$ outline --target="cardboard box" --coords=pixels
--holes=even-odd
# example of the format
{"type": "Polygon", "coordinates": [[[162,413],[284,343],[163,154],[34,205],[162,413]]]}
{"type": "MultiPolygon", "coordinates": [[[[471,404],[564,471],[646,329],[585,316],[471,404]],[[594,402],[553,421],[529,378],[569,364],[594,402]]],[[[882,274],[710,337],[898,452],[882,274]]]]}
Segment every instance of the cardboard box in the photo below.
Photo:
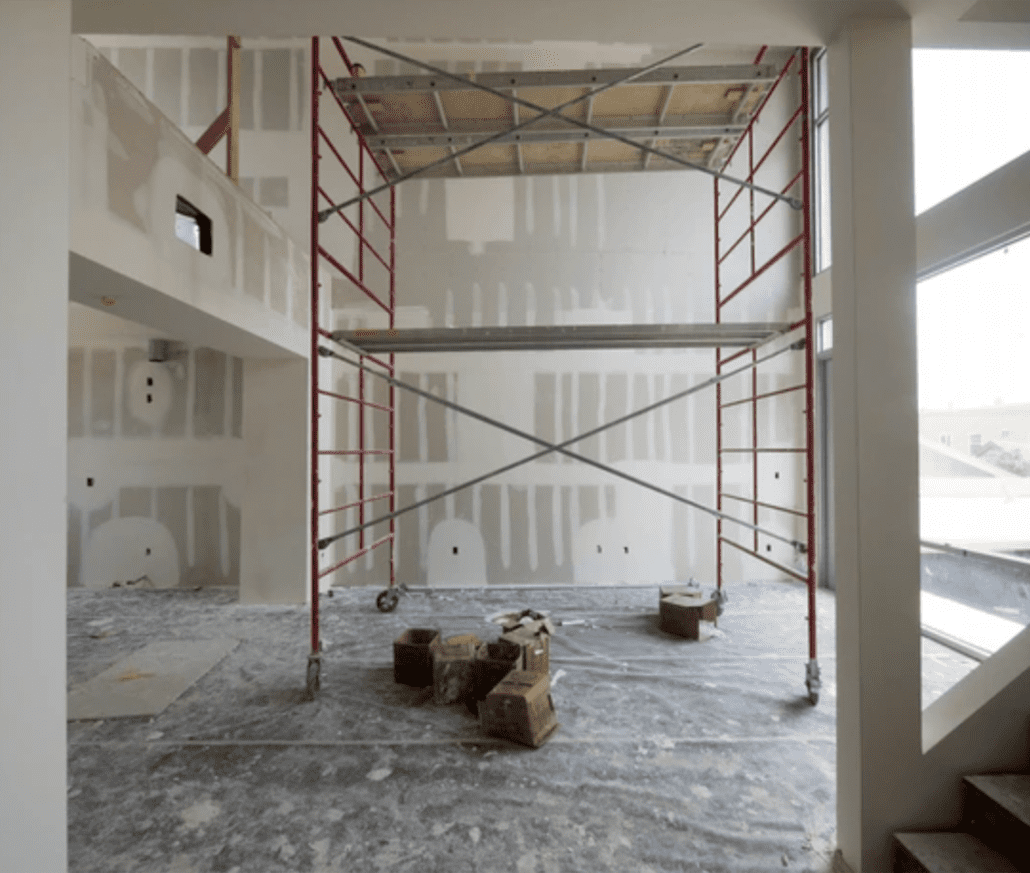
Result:
{"type": "Polygon", "coordinates": [[[394,676],[395,682],[415,687],[426,687],[433,685],[433,659],[432,650],[440,644],[440,631],[435,629],[412,628],[407,630],[394,641],[394,676]]]}
{"type": "Polygon", "coordinates": [[[520,647],[520,652],[517,669],[528,672],[549,674],[549,635],[541,628],[535,628],[531,626],[524,626],[499,636],[501,640],[514,643],[520,647]]]}
{"type": "Polygon", "coordinates": [[[475,650],[482,646],[482,642],[475,634],[469,633],[467,634],[462,634],[450,637],[445,640],[445,644],[450,645],[467,644],[471,644],[475,650]]]}
{"type": "Polygon", "coordinates": [[[681,595],[673,595],[661,599],[659,604],[660,622],[662,630],[693,640],[700,639],[700,620],[716,620],[716,604],[714,599],[705,600],[681,595]]]}
{"type": "Polygon", "coordinates": [[[515,669],[521,654],[521,649],[517,644],[502,640],[497,642],[485,644],[477,650],[473,671],[473,684],[472,697],[473,701],[482,701],[505,676],[515,669]]]}
{"type": "Polygon", "coordinates": [[[433,663],[433,685],[435,702],[442,704],[456,703],[468,698],[472,693],[476,648],[471,642],[453,644],[448,643],[432,648],[433,663]]]}
{"type": "Polygon", "coordinates": [[[528,746],[538,747],[544,743],[558,727],[550,687],[549,675],[514,670],[490,692],[479,708],[482,729],[489,735],[503,737],[528,746]]]}
{"type": "Polygon", "coordinates": [[[676,595],[688,596],[698,598],[702,598],[702,592],[699,586],[691,586],[687,584],[677,584],[669,583],[660,587],[660,598],[676,595]]]}

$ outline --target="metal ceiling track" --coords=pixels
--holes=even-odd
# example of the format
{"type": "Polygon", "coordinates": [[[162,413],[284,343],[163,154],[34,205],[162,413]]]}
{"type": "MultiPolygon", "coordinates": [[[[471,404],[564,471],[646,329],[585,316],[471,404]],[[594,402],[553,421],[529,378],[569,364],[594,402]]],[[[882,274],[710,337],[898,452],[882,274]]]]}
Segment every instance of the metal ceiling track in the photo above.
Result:
{"type": "Polygon", "coordinates": [[[620,349],[661,349],[747,347],[764,342],[788,330],[788,323],[722,323],[718,324],[675,324],[540,326],[500,326],[463,328],[375,329],[332,332],[332,338],[358,348],[365,354],[424,352],[611,350],[620,349]]]}

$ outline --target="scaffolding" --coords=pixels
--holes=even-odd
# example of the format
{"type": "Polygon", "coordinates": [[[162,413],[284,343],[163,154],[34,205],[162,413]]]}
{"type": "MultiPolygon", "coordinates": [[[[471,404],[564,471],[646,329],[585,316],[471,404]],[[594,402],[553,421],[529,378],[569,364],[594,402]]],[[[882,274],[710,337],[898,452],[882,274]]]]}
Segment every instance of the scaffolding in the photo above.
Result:
{"type": "MultiPolygon", "coordinates": [[[[741,89],[735,126],[706,130],[703,135],[716,138],[705,165],[654,147],[663,129],[637,131],[638,140],[591,123],[590,111],[596,94],[633,81],[663,80],[658,71],[672,59],[700,47],[695,45],[643,68],[610,72],[579,96],[547,107],[518,98],[516,76],[506,85],[471,80],[350,36],[346,40],[428,70],[433,76],[362,81],[338,37],[331,40],[351,76],[332,82],[319,63],[319,39],[312,40],[312,385],[311,648],[308,671],[309,691],[318,688],[320,664],[318,597],[321,579],[384,544],[390,547],[390,578],[376,605],[386,612],[398,603],[395,557],[396,517],[556,451],[716,518],[717,579],[715,592],[721,612],[724,599],[723,545],[730,545],[808,585],[809,656],[805,677],[811,703],[819,701],[815,608],[814,392],[810,217],[808,49],[794,50],[778,73],[762,63],[766,47],[756,57],[741,89]],[[445,166],[462,176],[462,156],[498,141],[510,145],[518,159],[516,173],[526,172],[522,130],[545,118],[569,123],[594,137],[613,139],[643,152],[642,170],[656,157],[666,169],[685,166],[714,176],[715,228],[715,324],[505,327],[397,330],[395,326],[395,185],[445,166]],[[714,347],[716,374],[705,381],[556,444],[396,379],[394,355],[400,352],[714,347]],[[709,507],[569,449],[574,444],[712,386],[716,388],[716,508],[709,507]],[[540,451],[402,508],[396,509],[395,391],[400,389],[541,446],[540,451]],[[446,80],[456,89],[478,89],[511,103],[513,127],[478,132],[464,148],[414,167],[400,167],[390,147],[415,141],[381,131],[365,99],[382,90],[430,92],[445,132],[448,124],[438,93],[446,80]],[[724,310],[781,260],[800,249],[802,319],[772,323],[723,321],[724,310]],[[323,260],[388,313],[388,328],[351,331],[325,329],[319,321],[319,264],[323,260]],[[803,456],[805,472],[804,507],[783,506],[759,500],[758,458],[769,451],[803,456]],[[759,445],[759,402],[783,395],[804,395],[805,444],[789,447],[759,445]],[[358,502],[319,511],[319,462],[323,456],[355,455],[358,465],[358,502]],[[800,105],[756,162],[754,128],[770,99],[795,67],[800,80],[800,105]],[[319,396],[359,404],[358,447],[322,449],[319,438],[319,396]],[[783,249],[761,264],[756,262],[756,236],[760,223],[778,204],[801,212],[800,230],[783,249]],[[356,175],[332,143],[318,117],[321,86],[330,91],[358,144],[359,164],[356,175]],[[779,191],[757,184],[757,173],[794,128],[799,128],[801,170],[779,191]],[[758,367],[782,355],[804,352],[804,383],[760,394],[758,367]],[[338,216],[357,237],[357,275],[319,245],[319,225],[338,216]],[[343,362],[358,372],[358,397],[348,397],[319,388],[320,361],[343,362]],[[737,452],[752,457],[752,496],[730,495],[723,487],[725,456],[737,452]],[[352,181],[351,191],[332,196],[319,185],[319,143],[326,144],[352,181]],[[751,409],[751,446],[723,446],[724,409],[747,403],[751,409]],[[363,414],[369,406],[389,413],[389,445],[385,448],[367,448],[363,414]],[[720,229],[744,191],[749,212],[747,229],[724,251],[720,250],[720,229]],[[751,267],[745,280],[724,295],[722,287],[726,259],[747,240],[751,267]],[[389,491],[366,497],[365,457],[376,454],[389,456],[389,491]],[[806,522],[806,542],[762,526],[759,510],[787,513],[806,522]],[[806,559],[805,573],[760,554],[759,535],[786,543],[806,559]],[[389,301],[378,297],[365,283],[364,258],[366,247],[389,271],[389,301]],[[389,261],[367,242],[364,223],[366,202],[389,229],[389,261]],[[321,535],[320,518],[357,507],[358,523],[342,531],[321,535]],[[357,535],[357,550],[322,569],[319,554],[337,542],[357,535]],[[365,394],[365,375],[382,379],[390,386],[387,406],[370,403],[365,394]],[[743,180],[711,167],[717,162],[725,169],[746,141],[749,171],[743,180]],[[750,374],[751,394],[723,402],[724,382],[750,374]],[[724,499],[744,500],[752,509],[747,520],[724,509],[724,499]],[[365,505],[388,498],[389,513],[366,520],[365,505]],[[750,531],[751,547],[724,532],[726,523],[750,531]],[[366,545],[368,529],[389,522],[389,534],[366,545]],[[388,190],[390,199],[389,220],[371,198],[388,190]],[[570,116],[563,111],[579,103],[587,103],[586,120],[570,116]],[[382,181],[366,186],[366,156],[382,181]],[[723,208],[719,183],[737,188],[723,208]],[[769,197],[772,202],[756,215],[756,194],[769,197]],[[520,122],[518,105],[537,114],[520,122]],[[356,223],[344,214],[357,208],[356,223]],[[774,352],[762,347],[780,340],[774,352]]],[[[550,74],[555,87],[564,87],[584,70],[550,74]]],[[[674,85],[668,85],[658,124],[662,124],[674,85]]],[[[576,168],[586,170],[586,142],[576,168]]],[[[434,147],[442,144],[428,134],[421,138],[434,147]]]]}
{"type": "MultiPolygon", "coordinates": [[[[357,548],[325,568],[321,565],[320,528],[322,520],[354,508],[363,526],[370,503],[387,500],[392,515],[396,507],[396,415],[394,387],[390,385],[387,405],[375,403],[366,396],[366,360],[376,371],[393,376],[396,362],[393,352],[384,357],[361,354],[357,374],[357,397],[331,390],[321,386],[321,342],[333,334],[322,322],[320,269],[324,263],[386,313],[390,330],[395,327],[396,299],[396,192],[389,189],[389,215],[369,197],[356,203],[356,221],[338,209],[332,214],[355,239],[357,272],[350,271],[320,240],[319,211],[323,201],[331,205],[339,198],[367,192],[366,180],[373,174],[385,180],[386,174],[335,91],[320,59],[320,39],[314,36],[311,46],[311,138],[312,162],[310,263],[311,271],[311,409],[310,626],[311,647],[308,660],[307,683],[309,691],[316,691],[320,685],[321,647],[319,616],[319,597],[321,580],[383,545],[390,545],[390,590],[396,583],[395,548],[396,523],[391,515],[388,534],[370,543],[364,526],[358,533],[357,548]],[[324,459],[355,458],[358,471],[357,502],[321,509],[319,495],[324,459]],[[333,402],[354,404],[357,408],[358,444],[354,448],[323,444],[320,423],[320,403],[323,396],[333,402]],[[354,134],[357,145],[357,172],[334,143],[320,113],[322,86],[331,94],[347,128],[354,134]],[[345,190],[326,191],[319,174],[322,144],[344,172],[345,190]],[[373,409],[388,414],[388,445],[376,447],[366,445],[366,414],[373,409]],[[388,464],[388,490],[367,496],[367,458],[384,455],[388,464]],[[387,288],[376,293],[366,272],[366,254],[376,260],[385,271],[387,288]],[[388,233],[388,251],[385,255],[372,245],[366,222],[380,221],[388,233]]],[[[358,74],[338,37],[330,40],[351,77],[358,74]]]]}

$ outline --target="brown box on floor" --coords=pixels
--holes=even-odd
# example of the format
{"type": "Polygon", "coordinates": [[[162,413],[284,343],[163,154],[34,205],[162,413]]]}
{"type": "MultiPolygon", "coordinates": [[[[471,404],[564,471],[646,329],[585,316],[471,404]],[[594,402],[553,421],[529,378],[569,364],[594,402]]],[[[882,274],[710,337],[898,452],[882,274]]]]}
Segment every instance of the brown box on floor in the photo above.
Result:
{"type": "Polygon", "coordinates": [[[394,641],[394,682],[416,687],[426,687],[433,685],[433,658],[432,651],[440,642],[440,631],[435,629],[412,628],[407,630],[394,641]]]}
{"type": "Polygon", "coordinates": [[[469,697],[472,691],[476,649],[470,641],[456,644],[448,643],[434,647],[432,651],[433,663],[433,679],[434,699],[436,703],[445,704],[456,703],[469,697]]]}
{"type": "Polygon", "coordinates": [[[538,747],[546,741],[558,726],[550,688],[550,677],[546,674],[513,671],[489,693],[479,707],[480,720],[483,731],[489,735],[502,737],[533,747],[538,747]]]}
{"type": "Polygon", "coordinates": [[[520,647],[520,652],[517,668],[527,672],[549,674],[549,634],[534,623],[502,634],[500,640],[514,643],[520,647]]]}
{"type": "Polygon", "coordinates": [[[698,640],[700,635],[700,620],[716,620],[716,604],[714,600],[706,600],[680,595],[673,595],[661,599],[659,606],[661,628],[666,631],[689,639],[698,640]]]}
{"type": "Polygon", "coordinates": [[[473,682],[472,697],[473,701],[482,701],[498,683],[513,670],[517,669],[518,661],[521,655],[521,649],[517,644],[502,640],[497,642],[484,644],[477,651],[473,671],[473,682]]]}

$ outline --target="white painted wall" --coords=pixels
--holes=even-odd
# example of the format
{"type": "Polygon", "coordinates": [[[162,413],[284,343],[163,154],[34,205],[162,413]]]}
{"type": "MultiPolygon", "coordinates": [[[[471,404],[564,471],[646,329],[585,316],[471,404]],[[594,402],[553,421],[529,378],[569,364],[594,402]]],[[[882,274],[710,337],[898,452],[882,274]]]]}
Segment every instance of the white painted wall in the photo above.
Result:
{"type": "Polygon", "coordinates": [[[2,494],[0,536],[0,805],[0,868],[22,873],[61,873],[67,866],[66,805],[65,589],[62,583],[65,542],[66,461],[65,422],[69,217],[69,58],[66,48],[70,36],[71,4],[68,0],[42,0],[31,3],[4,4],[0,41],[0,187],[0,345],[0,394],[7,404],[0,436],[2,494]]]}
{"type": "Polygon", "coordinates": [[[243,405],[244,361],[214,349],[177,344],[172,360],[165,363],[148,362],[148,340],[165,336],[159,331],[72,302],[69,309],[68,495],[68,585],[102,588],[148,577],[141,585],[159,587],[240,584],[240,519],[244,470],[243,405]]]}
{"type": "Polygon", "coordinates": [[[306,255],[264,211],[247,199],[213,162],[199,153],[174,123],[151,104],[90,44],[77,38],[72,41],[73,80],[72,123],[73,151],[72,300],[101,309],[103,296],[115,300],[110,310],[121,317],[160,328],[175,339],[219,348],[241,356],[307,356],[308,286],[306,255]],[[213,247],[211,255],[200,253],[177,238],[174,229],[176,196],[182,196],[212,220],[213,247]]]}

